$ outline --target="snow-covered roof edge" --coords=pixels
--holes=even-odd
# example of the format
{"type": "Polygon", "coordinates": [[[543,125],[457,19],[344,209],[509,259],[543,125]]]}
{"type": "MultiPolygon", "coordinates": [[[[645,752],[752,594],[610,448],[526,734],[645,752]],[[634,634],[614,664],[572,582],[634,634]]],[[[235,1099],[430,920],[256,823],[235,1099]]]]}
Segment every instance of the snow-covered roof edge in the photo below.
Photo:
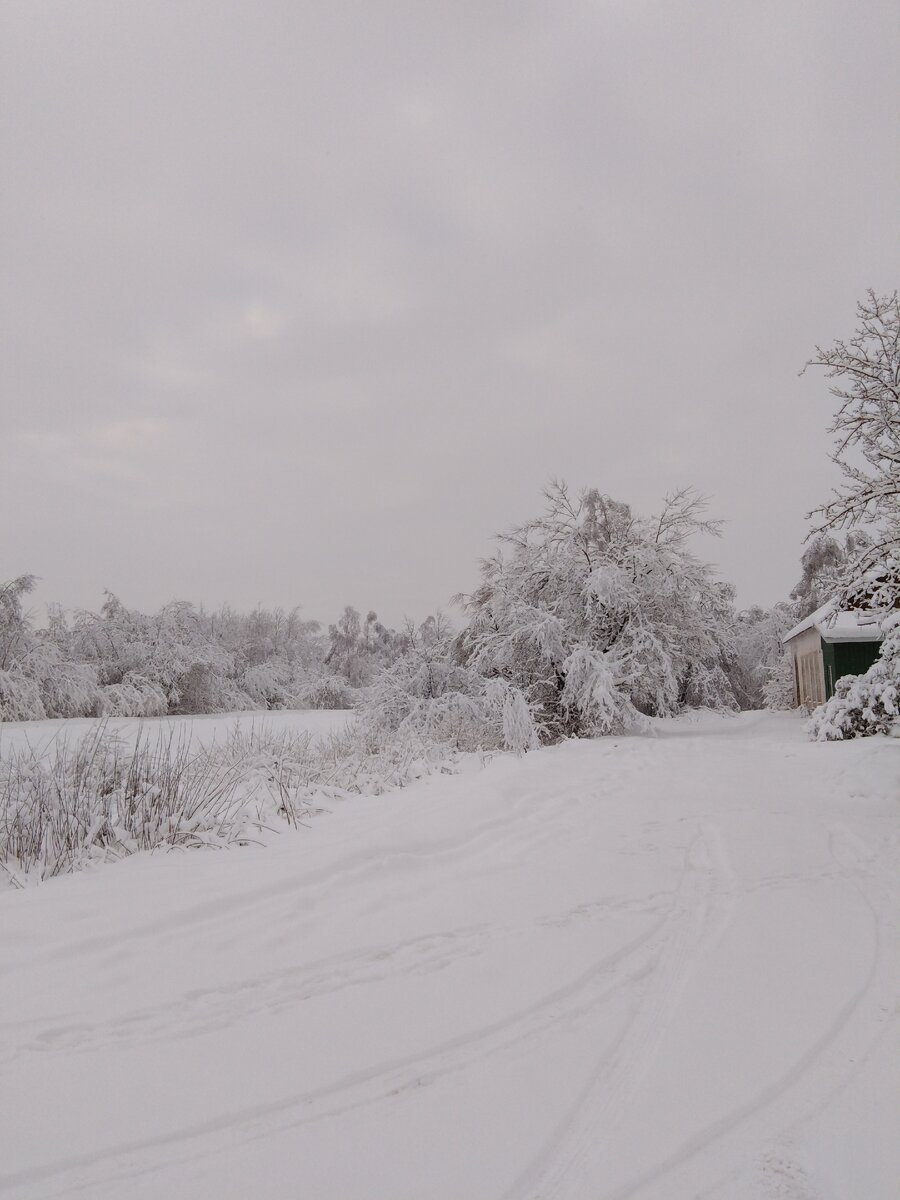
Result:
{"type": "Polygon", "coordinates": [[[826,642],[855,641],[879,641],[883,636],[880,620],[873,613],[856,610],[837,610],[835,601],[831,600],[801,621],[782,638],[783,645],[805,631],[815,628],[826,642]]]}

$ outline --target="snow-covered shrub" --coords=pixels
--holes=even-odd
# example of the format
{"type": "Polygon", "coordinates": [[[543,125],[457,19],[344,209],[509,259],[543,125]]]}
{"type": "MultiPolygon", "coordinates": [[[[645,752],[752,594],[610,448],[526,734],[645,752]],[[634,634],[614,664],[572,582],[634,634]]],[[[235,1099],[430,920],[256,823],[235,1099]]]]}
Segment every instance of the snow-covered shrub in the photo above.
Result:
{"type": "Polygon", "coordinates": [[[166,696],[160,687],[151,680],[137,673],[127,673],[120,683],[106,685],[99,688],[99,715],[106,717],[153,717],[166,715],[168,711],[168,702],[166,696]]]}
{"type": "Polygon", "coordinates": [[[257,820],[267,825],[275,815],[294,825],[329,802],[361,794],[378,795],[436,771],[455,771],[460,756],[453,751],[409,732],[384,739],[363,722],[356,722],[324,739],[308,733],[272,732],[264,724],[249,730],[235,729],[226,746],[214,751],[221,760],[239,768],[245,778],[257,820]]]}
{"type": "Polygon", "coordinates": [[[297,686],[297,708],[310,709],[352,709],[358,696],[342,677],[324,669],[310,674],[297,686]]]}
{"type": "Polygon", "coordinates": [[[522,691],[501,676],[488,677],[462,662],[459,642],[440,616],[407,630],[407,649],[366,691],[359,707],[361,725],[377,739],[388,742],[410,736],[436,746],[447,746],[463,751],[510,749],[521,752],[538,743],[538,732],[533,712],[522,691]]]}
{"type": "Polygon", "coordinates": [[[234,665],[230,653],[207,634],[208,619],[187,602],[174,601],[150,616],[128,608],[109,593],[100,614],[79,613],[69,636],[72,656],[95,665],[102,688],[121,688],[110,702],[117,711],[130,703],[129,681],[138,678],[147,681],[166,698],[166,711],[183,713],[227,711],[237,690],[232,683],[234,665]]]}
{"type": "MultiPolygon", "coordinates": [[[[434,772],[453,772],[461,759],[456,750],[408,727],[389,736],[362,721],[326,738],[303,733],[273,732],[262,723],[248,730],[236,727],[226,744],[194,748],[189,738],[146,733],[132,750],[105,734],[102,725],[94,735],[72,745],[60,741],[48,750],[13,749],[0,756],[0,866],[14,883],[66,873],[94,861],[160,847],[218,845],[254,839],[262,827],[272,829],[280,819],[297,826],[306,816],[337,800],[360,794],[380,794],[434,772]]],[[[506,714],[520,736],[514,712],[506,714]]]]}
{"type": "Polygon", "coordinates": [[[324,667],[307,668],[299,664],[273,659],[244,670],[238,682],[245,699],[244,708],[269,710],[290,709],[349,709],[353,707],[358,695],[342,676],[324,667]]]}
{"type": "Polygon", "coordinates": [[[184,714],[198,714],[228,712],[248,707],[248,696],[230,676],[226,666],[215,661],[194,661],[169,689],[167,699],[169,711],[184,714]]]}
{"type": "Polygon", "coordinates": [[[225,757],[191,749],[187,742],[140,740],[133,750],[124,750],[115,740],[106,738],[101,727],[96,735],[72,746],[61,744],[50,754],[18,749],[0,761],[0,861],[13,881],[29,877],[44,878],[72,871],[93,858],[116,857],[161,846],[220,844],[247,836],[245,772],[225,757]]]}
{"type": "Polygon", "coordinates": [[[39,638],[19,667],[21,671],[34,681],[38,688],[45,715],[49,718],[72,718],[96,716],[99,711],[99,692],[96,668],[92,664],[70,660],[61,649],[50,640],[39,638]]]}
{"type": "Polygon", "coordinates": [[[885,636],[879,657],[866,673],[856,676],[846,676],[836,682],[834,696],[813,712],[808,727],[810,738],[820,741],[840,740],[891,732],[900,722],[900,614],[894,614],[884,621],[885,636]]]}
{"type": "Polygon", "coordinates": [[[491,716],[499,710],[502,735],[502,748],[520,755],[539,746],[539,732],[531,709],[521,691],[502,679],[489,680],[485,689],[485,696],[488,703],[487,713],[491,716]]]}
{"type": "Polygon", "coordinates": [[[240,677],[239,682],[241,690],[250,699],[247,708],[273,710],[297,707],[293,686],[292,674],[288,664],[278,660],[271,660],[245,668],[240,677]]]}
{"type": "Polygon", "coordinates": [[[0,721],[23,721],[44,719],[46,715],[37,682],[14,669],[9,671],[0,670],[0,721]]]}
{"type": "Polygon", "coordinates": [[[42,675],[40,682],[40,693],[47,716],[51,718],[69,718],[94,716],[99,714],[100,699],[96,670],[91,664],[60,660],[52,665],[51,669],[42,675]]]}
{"type": "Polygon", "coordinates": [[[47,718],[69,718],[95,716],[99,710],[98,673],[92,664],[70,660],[58,645],[43,635],[31,635],[9,671],[0,673],[4,678],[0,685],[0,720],[29,720],[47,718]]]}

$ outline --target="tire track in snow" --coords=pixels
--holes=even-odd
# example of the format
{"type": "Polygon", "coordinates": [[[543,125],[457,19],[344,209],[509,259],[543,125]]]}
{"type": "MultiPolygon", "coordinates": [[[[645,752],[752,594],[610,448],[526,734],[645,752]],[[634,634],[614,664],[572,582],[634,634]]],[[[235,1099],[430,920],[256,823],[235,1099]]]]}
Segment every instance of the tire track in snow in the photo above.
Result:
{"type": "Polygon", "coordinates": [[[702,941],[721,935],[729,916],[722,910],[713,922],[712,903],[716,896],[723,898],[730,913],[733,878],[725,860],[719,836],[711,826],[703,824],[688,848],[681,886],[662,930],[661,949],[651,968],[644,990],[623,1032],[598,1061],[571,1108],[531,1164],[504,1195],[503,1200],[547,1200],[560,1196],[584,1197],[596,1179],[601,1177],[610,1152],[609,1138],[624,1108],[651,1066],[702,941]]]}
{"type": "MultiPolygon", "coordinates": [[[[210,1142],[229,1145],[267,1137],[282,1130],[338,1116],[350,1110],[435,1081],[525,1039],[539,1035],[567,1017],[577,1016],[607,1001],[623,987],[633,985],[650,971],[659,954],[658,944],[666,939],[672,908],[646,930],[615,951],[597,960],[574,980],[508,1016],[417,1053],[373,1065],[322,1087],[221,1115],[186,1128],[69,1157],[53,1163],[0,1176],[0,1192],[15,1189],[24,1196],[34,1188],[57,1181],[63,1190],[39,1193],[45,1196],[98,1187],[108,1180],[147,1173],[171,1163],[180,1150],[188,1160],[211,1149],[210,1142]]],[[[671,908],[677,907],[690,873],[686,866],[671,908]]]]}
{"type": "Polygon", "coordinates": [[[333,994],[349,988],[401,976],[440,970],[459,959],[480,954],[501,932],[484,925],[431,933],[399,942],[370,947],[347,954],[331,955],[309,962],[186,992],[161,1005],[136,1010],[99,1022],[40,1023],[26,1039],[3,1056],[3,1067],[24,1055],[55,1049],[77,1052],[107,1047],[118,1041],[127,1041],[129,1045],[188,1037],[222,1028],[262,1013],[273,1014],[311,998],[333,994]]]}
{"type": "MultiPolygon", "coordinates": [[[[126,1042],[129,1046],[163,1040],[169,1041],[201,1035],[262,1015],[274,1015],[297,1006],[310,999],[331,995],[346,989],[444,970],[458,961],[483,955],[497,944],[507,945],[530,938],[529,926],[491,926],[482,924],[448,931],[437,931],[400,942],[368,947],[348,954],[328,956],[314,961],[183,993],[165,1004],[131,1011],[111,1019],[91,1023],[74,1019],[30,1024],[25,1037],[7,1049],[0,1062],[6,1068],[24,1055],[55,1050],[78,1053],[126,1042]]],[[[623,912],[651,916],[659,911],[662,896],[671,899],[671,893],[661,893],[643,900],[591,902],[541,920],[540,925],[559,928],[578,920],[588,920],[623,912]]]]}
{"type": "Polygon", "coordinates": [[[223,924],[223,918],[236,911],[244,919],[272,902],[291,900],[312,891],[318,900],[327,892],[365,884],[390,874],[428,868],[436,863],[450,866],[507,845],[514,846],[530,839],[538,841],[547,836],[546,823],[574,798],[596,790],[596,778],[580,777],[564,789],[548,793],[529,778],[527,788],[515,789],[509,799],[509,807],[500,815],[444,837],[414,841],[357,851],[317,869],[298,874],[294,872],[271,883],[223,895],[162,917],[73,941],[65,941],[43,951],[7,958],[3,969],[21,972],[47,963],[80,958],[97,950],[103,954],[172,934],[184,935],[188,930],[223,924]]]}
{"type": "Polygon", "coordinates": [[[378,850],[358,852],[323,868],[300,875],[293,874],[276,882],[199,904],[188,910],[177,911],[163,918],[53,947],[44,952],[10,960],[7,966],[8,970],[26,970],[32,965],[42,965],[48,962],[81,957],[94,951],[109,952],[123,945],[130,945],[170,934],[182,934],[189,928],[221,923],[224,916],[236,911],[244,917],[255,909],[272,901],[291,898],[316,888],[317,897],[324,886],[331,890],[363,883],[397,868],[408,868],[418,861],[454,863],[475,850],[506,839],[490,839],[488,835],[499,830],[510,830],[510,818],[506,817],[484,822],[462,833],[429,842],[415,842],[378,850]]]}
{"type": "MultiPolygon", "coordinates": [[[[603,1200],[635,1200],[642,1195],[710,1197],[738,1173],[719,1166],[720,1158],[746,1159],[746,1141],[762,1145],[817,1114],[845,1089],[875,1050],[891,1023],[900,1019],[898,988],[900,954],[887,955],[883,928],[886,910],[878,901],[891,898],[872,870],[875,859],[863,842],[843,825],[834,825],[829,832],[829,849],[837,871],[858,890],[871,917],[872,957],[862,982],[838,1010],[830,1024],[790,1068],[750,1100],[686,1140],[678,1150],[629,1183],[603,1195],[603,1200]],[[704,1165],[703,1159],[715,1150],[715,1159],[704,1165]]],[[[893,925],[896,913],[890,902],[886,914],[893,925]]]]}

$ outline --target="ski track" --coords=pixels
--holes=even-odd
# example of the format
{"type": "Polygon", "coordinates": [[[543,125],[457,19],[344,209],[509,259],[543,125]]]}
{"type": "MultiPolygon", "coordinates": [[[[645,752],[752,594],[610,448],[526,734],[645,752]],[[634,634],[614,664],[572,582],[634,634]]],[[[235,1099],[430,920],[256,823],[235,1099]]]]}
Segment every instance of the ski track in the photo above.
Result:
{"type": "MultiPolygon", "coordinates": [[[[252,1038],[261,1020],[302,1020],[307,1003],[322,1021],[323,1005],[343,996],[362,1013],[371,992],[396,994],[438,973],[449,989],[468,989],[490,963],[526,960],[561,937],[574,949],[564,980],[533,988],[498,1016],[466,1023],[435,1041],[337,1073],[315,1086],[242,1104],[223,1094],[220,1109],[181,1123],[110,1141],[99,1124],[94,1144],[62,1155],[49,1143],[42,1161],[22,1162],[0,1136],[0,1193],[27,1200],[72,1195],[129,1196],[129,1181],[155,1179],[160,1196],[184,1169],[215,1178],[222,1156],[240,1146],[280,1146],[317,1122],[341,1123],[365,1108],[403,1113],[403,1105],[534,1059],[564,1033],[583,1048],[583,1071],[566,1093],[555,1092],[555,1114],[539,1140],[522,1143],[495,1200],[726,1200],[751,1171],[753,1194],[774,1200],[833,1200],[792,1154],[792,1139],[815,1132],[816,1117],[838,1102],[898,1020],[898,837],[884,822],[860,826],[846,800],[847,780],[868,769],[860,753],[836,771],[833,747],[808,747],[795,723],[764,718],[673,730],[671,735],[565,747],[423,789],[417,809],[402,800],[381,819],[371,806],[363,822],[352,815],[323,848],[296,861],[279,851],[277,869],[267,879],[263,852],[245,874],[228,862],[237,883],[200,903],[174,898],[153,921],[118,915],[103,934],[66,938],[47,920],[45,937],[30,951],[24,932],[5,956],[3,976],[21,991],[54,986],[60,999],[38,1017],[0,1011],[0,1089],[28,1078],[29,1064],[58,1062],[63,1072],[123,1051],[165,1054],[223,1032],[252,1038]],[[739,1087],[715,1119],[684,1119],[681,1139],[650,1149],[625,1172],[616,1157],[622,1137],[639,1128],[657,1076],[678,1048],[677,1028],[691,1027],[693,999],[735,935],[739,916],[759,902],[789,906],[795,898],[828,892],[853,914],[861,961],[778,1070],[754,1086],[739,1087]],[[204,984],[202,976],[142,1005],[126,990],[96,1017],[66,997],[65,979],[74,968],[86,979],[118,959],[154,954],[167,945],[203,947],[210,965],[210,942],[235,952],[252,939],[244,968],[204,984]],[[468,886],[503,890],[525,877],[548,897],[514,919],[493,913],[397,937],[391,916],[468,886]],[[363,945],[307,958],[303,939],[322,911],[338,924],[367,913],[363,945]],[[624,891],[582,872],[595,850],[626,881],[633,866],[654,884],[624,891]],[[777,840],[785,828],[806,858],[786,870],[777,840]],[[789,797],[806,787],[798,824],[789,797]],[[773,828],[748,840],[745,833],[767,819],[773,828]],[[733,772],[725,792],[719,771],[733,772]]],[[[886,747],[877,748],[882,779],[898,780],[886,747]]],[[[66,893],[65,879],[42,890],[41,901],[66,893]]],[[[104,876],[92,880],[102,904],[104,876]]]]}

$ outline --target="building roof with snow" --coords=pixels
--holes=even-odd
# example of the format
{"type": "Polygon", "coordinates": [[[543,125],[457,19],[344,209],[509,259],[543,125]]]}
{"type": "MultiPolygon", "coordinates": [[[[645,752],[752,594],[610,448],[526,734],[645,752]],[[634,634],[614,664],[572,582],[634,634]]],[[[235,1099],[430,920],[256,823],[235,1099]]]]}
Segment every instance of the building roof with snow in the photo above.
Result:
{"type": "Polygon", "coordinates": [[[814,628],[826,643],[845,642],[872,642],[882,640],[883,633],[879,619],[874,612],[862,610],[838,610],[835,601],[830,601],[805,618],[781,638],[783,643],[787,643],[800,634],[814,628]]]}

